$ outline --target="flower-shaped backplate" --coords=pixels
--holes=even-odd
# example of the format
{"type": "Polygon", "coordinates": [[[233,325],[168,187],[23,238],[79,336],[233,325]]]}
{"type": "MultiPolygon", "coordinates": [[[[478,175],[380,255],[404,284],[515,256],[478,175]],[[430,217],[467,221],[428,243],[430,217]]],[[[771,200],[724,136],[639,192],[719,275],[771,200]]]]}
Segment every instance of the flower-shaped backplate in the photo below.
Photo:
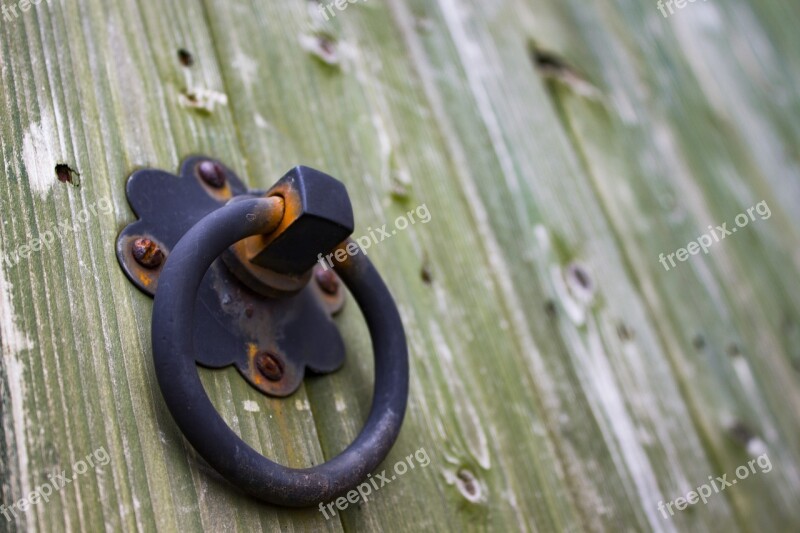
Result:
{"type": "MultiPolygon", "coordinates": [[[[334,295],[324,291],[315,281],[316,277],[295,295],[279,298],[269,298],[256,293],[240,282],[221,259],[217,259],[206,274],[198,291],[194,314],[194,342],[196,363],[209,368],[222,368],[233,364],[255,388],[271,396],[288,396],[298,388],[307,369],[320,374],[333,372],[343,365],[345,353],[343,340],[331,317],[342,308],[344,297],[341,287],[334,295]]],[[[235,196],[265,193],[248,189],[229,168],[206,157],[196,156],[184,160],[179,176],[155,169],[140,170],[131,175],[126,190],[129,203],[139,219],[121,231],[117,241],[117,257],[126,275],[144,293],[153,296],[157,290],[159,274],[173,247],[194,224],[235,196]],[[166,258],[159,264],[144,264],[134,256],[134,244],[141,238],[149,239],[166,258]],[[222,179],[211,184],[200,175],[202,164],[214,164],[222,179]]]]}

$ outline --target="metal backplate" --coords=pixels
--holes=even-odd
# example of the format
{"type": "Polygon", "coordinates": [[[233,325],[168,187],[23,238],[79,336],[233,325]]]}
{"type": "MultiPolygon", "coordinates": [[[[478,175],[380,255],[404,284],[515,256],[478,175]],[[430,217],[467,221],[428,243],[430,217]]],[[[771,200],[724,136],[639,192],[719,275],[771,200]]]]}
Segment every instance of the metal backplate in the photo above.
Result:
{"type": "MultiPolygon", "coordinates": [[[[295,295],[279,298],[268,298],[253,291],[239,281],[221,259],[217,259],[205,276],[198,292],[194,313],[194,342],[196,363],[212,369],[234,365],[255,388],[271,396],[286,396],[294,392],[302,381],[306,368],[315,373],[330,373],[341,367],[345,357],[344,343],[331,317],[342,308],[344,300],[344,289],[325,292],[314,279],[295,295]]],[[[190,228],[209,213],[225,205],[233,196],[265,193],[258,191],[249,191],[233,172],[222,164],[206,157],[195,156],[183,161],[180,177],[157,169],[138,170],[130,178],[127,185],[128,201],[139,219],[121,231],[117,241],[117,256],[124,272],[137,287],[150,296],[156,293],[160,273],[171,249],[190,228]],[[161,263],[144,265],[133,256],[134,243],[141,238],[149,239],[165,258],[161,263]],[[201,176],[200,166],[213,164],[222,179],[210,183],[201,176]]]]}

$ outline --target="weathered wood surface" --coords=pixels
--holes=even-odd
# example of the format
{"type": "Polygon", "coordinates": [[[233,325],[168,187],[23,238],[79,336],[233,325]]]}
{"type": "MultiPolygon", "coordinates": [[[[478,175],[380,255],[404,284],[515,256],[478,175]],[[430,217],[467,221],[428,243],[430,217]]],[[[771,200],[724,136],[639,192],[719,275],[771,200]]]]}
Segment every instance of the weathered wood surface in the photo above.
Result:
{"type": "MultiPolygon", "coordinates": [[[[800,526],[800,253],[800,35],[797,3],[748,0],[695,2],[664,19],[653,2],[554,0],[401,0],[355,2],[326,22],[313,1],[48,1],[0,23],[0,147],[2,158],[0,252],[8,258],[40,235],[63,228],[53,244],[0,265],[0,469],[3,505],[10,506],[46,480],[102,447],[110,458],[9,522],[0,514],[0,529],[53,531],[182,530],[596,530],[791,531],[800,526]],[[424,447],[432,460],[328,521],[317,509],[289,510],[259,504],[230,489],[183,442],[160,398],[149,355],[150,301],[126,281],[113,256],[116,233],[134,218],[123,194],[127,175],[146,166],[176,171],[182,157],[201,152],[225,161],[254,186],[266,187],[296,163],[321,168],[345,181],[354,202],[358,236],[424,203],[433,219],[403,231],[369,251],[396,298],[408,332],[412,373],[411,397],[404,428],[386,466],[424,447]],[[656,507],[767,452],[773,470],[757,474],[666,520],[656,507]],[[772,212],[667,272],[658,260],[763,200],[772,212]],[[76,186],[60,182],[53,168],[60,163],[77,170],[76,186]],[[219,100],[211,110],[192,109],[192,98],[219,100]],[[178,48],[192,52],[194,65],[186,68],[177,57],[178,48]]],[[[202,372],[208,392],[233,428],[265,455],[290,466],[308,466],[332,457],[354,438],[366,416],[371,394],[371,347],[353,302],[338,319],[346,338],[349,359],[340,373],[310,380],[288,401],[262,398],[233,371],[202,372]]]]}

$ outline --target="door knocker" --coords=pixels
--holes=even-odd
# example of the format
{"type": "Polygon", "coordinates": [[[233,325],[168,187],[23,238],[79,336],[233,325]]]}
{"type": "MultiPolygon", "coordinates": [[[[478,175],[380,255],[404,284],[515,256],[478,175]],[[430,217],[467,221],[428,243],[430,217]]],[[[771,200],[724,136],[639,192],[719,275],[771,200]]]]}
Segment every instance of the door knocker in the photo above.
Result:
{"type": "Polygon", "coordinates": [[[194,448],[215,469],[238,488],[267,502],[288,506],[308,506],[332,499],[361,483],[387,455],[399,433],[407,402],[409,375],[406,339],[396,304],[377,271],[364,254],[349,254],[330,271],[317,264],[317,257],[348,246],[354,228],[352,208],[344,185],[326,174],[301,165],[291,170],[268,191],[249,191],[233,172],[217,161],[194,156],[183,162],[180,177],[155,169],[138,170],[129,178],[126,195],[139,220],[126,227],[118,237],[116,252],[123,271],[136,286],[153,297],[152,338],[154,365],[162,395],[177,425],[194,448]],[[341,454],[322,464],[302,469],[285,468],[261,455],[239,438],[214,408],[201,383],[196,365],[219,369],[233,364],[249,383],[265,394],[282,397],[297,390],[307,369],[319,375],[337,370],[344,362],[344,343],[331,317],[341,308],[345,297],[338,281],[343,281],[363,313],[370,332],[375,358],[374,392],[370,414],[360,434],[341,454]]]}

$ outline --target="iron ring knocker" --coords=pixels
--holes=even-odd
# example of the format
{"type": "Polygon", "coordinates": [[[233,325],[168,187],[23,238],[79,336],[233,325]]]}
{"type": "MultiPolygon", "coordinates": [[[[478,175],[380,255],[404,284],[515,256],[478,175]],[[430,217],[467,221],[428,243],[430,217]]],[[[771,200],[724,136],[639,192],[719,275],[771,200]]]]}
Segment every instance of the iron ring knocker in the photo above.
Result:
{"type": "MultiPolygon", "coordinates": [[[[335,264],[335,269],[359,305],[369,328],[375,357],[374,395],[368,419],[356,440],[340,454],[329,461],[311,468],[295,469],[280,465],[261,455],[242,440],[219,415],[203,388],[197,369],[192,336],[196,294],[206,272],[215,260],[233,244],[254,235],[270,233],[278,226],[284,214],[284,203],[280,196],[237,198],[208,214],[191,227],[171,250],[160,274],[153,311],[152,334],[154,364],[159,385],[170,412],[186,438],[200,455],[225,478],[244,491],[267,502],[294,507],[307,506],[330,500],[362,482],[385,458],[398,435],[406,408],[409,376],[407,347],[401,319],[392,297],[377,271],[364,254],[348,255],[346,261],[335,264]]],[[[338,245],[342,249],[352,240],[338,245]]]]}

